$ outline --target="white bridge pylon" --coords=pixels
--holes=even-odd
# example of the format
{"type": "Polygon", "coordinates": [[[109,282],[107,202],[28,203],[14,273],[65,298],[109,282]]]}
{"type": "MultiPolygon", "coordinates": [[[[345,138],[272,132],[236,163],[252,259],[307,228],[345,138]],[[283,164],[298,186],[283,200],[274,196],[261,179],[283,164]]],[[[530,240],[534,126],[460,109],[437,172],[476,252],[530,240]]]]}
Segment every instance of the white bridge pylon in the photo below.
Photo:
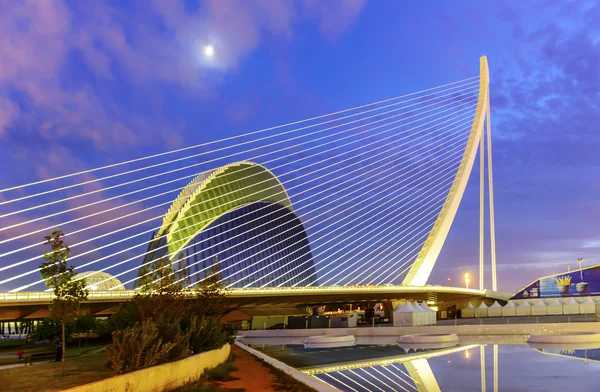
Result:
{"type": "Polygon", "coordinates": [[[480,155],[480,220],[479,289],[484,290],[485,210],[484,200],[485,196],[485,141],[485,134],[487,134],[487,142],[489,213],[491,252],[492,290],[497,291],[495,240],[495,229],[491,134],[489,84],[489,69],[486,56],[480,56],[480,82],[477,106],[466,148],[453,183],[436,221],[414,263],[403,281],[403,285],[421,286],[426,284],[440,253],[456,214],[468,182],[478,151],[480,155]]]}

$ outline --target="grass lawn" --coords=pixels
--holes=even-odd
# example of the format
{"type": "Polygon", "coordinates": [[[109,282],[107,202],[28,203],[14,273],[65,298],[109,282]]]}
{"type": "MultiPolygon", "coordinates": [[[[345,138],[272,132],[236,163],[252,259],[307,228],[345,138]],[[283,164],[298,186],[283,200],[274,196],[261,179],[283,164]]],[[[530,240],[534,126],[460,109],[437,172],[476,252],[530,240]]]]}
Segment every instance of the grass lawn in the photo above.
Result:
{"type": "Polygon", "coordinates": [[[18,347],[23,345],[26,343],[26,339],[0,339],[0,352],[4,349],[8,349],[18,347]]]}
{"type": "MultiPolygon", "coordinates": [[[[37,345],[31,344],[27,345],[23,343],[17,346],[9,348],[4,348],[0,349],[0,366],[5,365],[18,363],[17,352],[21,347],[25,353],[25,357],[38,353],[52,352],[56,346],[52,345],[37,345]]],[[[93,342],[86,347],[82,346],[80,349],[78,346],[67,346],[67,358],[75,357],[87,353],[105,346],[106,343],[93,342]]]]}
{"type": "Polygon", "coordinates": [[[5,369],[0,370],[0,385],[2,385],[2,390],[13,391],[58,391],[110,377],[110,371],[105,367],[106,359],[106,352],[102,351],[88,354],[83,354],[73,358],[67,359],[64,364],[64,375],[61,362],[52,362],[27,366],[5,369]]]}

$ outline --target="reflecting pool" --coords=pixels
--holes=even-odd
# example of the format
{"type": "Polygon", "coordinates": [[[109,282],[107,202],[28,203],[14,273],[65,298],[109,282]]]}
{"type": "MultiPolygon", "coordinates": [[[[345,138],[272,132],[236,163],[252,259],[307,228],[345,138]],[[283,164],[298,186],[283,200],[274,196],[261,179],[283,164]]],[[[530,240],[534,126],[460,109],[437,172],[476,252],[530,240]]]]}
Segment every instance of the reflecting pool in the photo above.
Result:
{"type": "Polygon", "coordinates": [[[479,337],[468,340],[462,339],[458,346],[434,348],[401,347],[391,341],[357,341],[357,345],[353,347],[322,349],[305,349],[301,342],[266,339],[254,339],[243,341],[248,345],[342,391],[450,391],[513,391],[517,392],[546,391],[576,392],[583,391],[600,391],[600,346],[530,346],[524,343],[524,338],[510,338],[500,341],[496,338],[479,337]]]}

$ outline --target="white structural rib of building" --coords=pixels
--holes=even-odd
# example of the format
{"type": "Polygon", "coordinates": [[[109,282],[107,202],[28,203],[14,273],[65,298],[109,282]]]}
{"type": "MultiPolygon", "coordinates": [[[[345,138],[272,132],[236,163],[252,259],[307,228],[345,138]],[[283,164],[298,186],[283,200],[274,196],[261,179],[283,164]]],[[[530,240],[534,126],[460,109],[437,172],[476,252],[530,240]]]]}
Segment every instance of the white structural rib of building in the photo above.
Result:
{"type": "MultiPolygon", "coordinates": [[[[491,139],[489,87],[489,70],[486,56],[481,56],[480,61],[480,79],[479,94],[476,111],[473,121],[471,131],[462,161],[458,168],[456,176],[446,200],[430,233],[414,263],[403,281],[404,285],[420,286],[426,284],[443,246],[461,201],[474,164],[475,158],[479,148],[481,156],[481,163],[484,164],[485,154],[483,150],[484,128],[487,118],[488,130],[488,164],[490,195],[490,216],[492,264],[492,274],[493,290],[497,290],[496,281],[495,233],[494,224],[493,189],[491,155],[491,139]]],[[[480,198],[480,267],[481,271],[480,278],[480,289],[483,289],[483,263],[484,255],[483,250],[484,237],[483,197],[480,198]]],[[[480,191],[482,196],[484,181],[482,177],[480,191]]],[[[484,169],[480,169],[483,177],[484,169]]]]}

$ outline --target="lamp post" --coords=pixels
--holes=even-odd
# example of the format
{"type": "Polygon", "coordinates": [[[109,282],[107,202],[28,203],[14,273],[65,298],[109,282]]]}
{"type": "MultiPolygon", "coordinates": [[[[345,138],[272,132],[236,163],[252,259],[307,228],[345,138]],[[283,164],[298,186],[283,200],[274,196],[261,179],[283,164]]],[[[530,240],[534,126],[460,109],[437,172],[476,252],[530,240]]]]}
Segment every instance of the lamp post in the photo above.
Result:
{"type": "Polygon", "coordinates": [[[465,284],[467,289],[469,288],[470,278],[470,276],[468,272],[464,275],[465,280],[465,284]]]}

